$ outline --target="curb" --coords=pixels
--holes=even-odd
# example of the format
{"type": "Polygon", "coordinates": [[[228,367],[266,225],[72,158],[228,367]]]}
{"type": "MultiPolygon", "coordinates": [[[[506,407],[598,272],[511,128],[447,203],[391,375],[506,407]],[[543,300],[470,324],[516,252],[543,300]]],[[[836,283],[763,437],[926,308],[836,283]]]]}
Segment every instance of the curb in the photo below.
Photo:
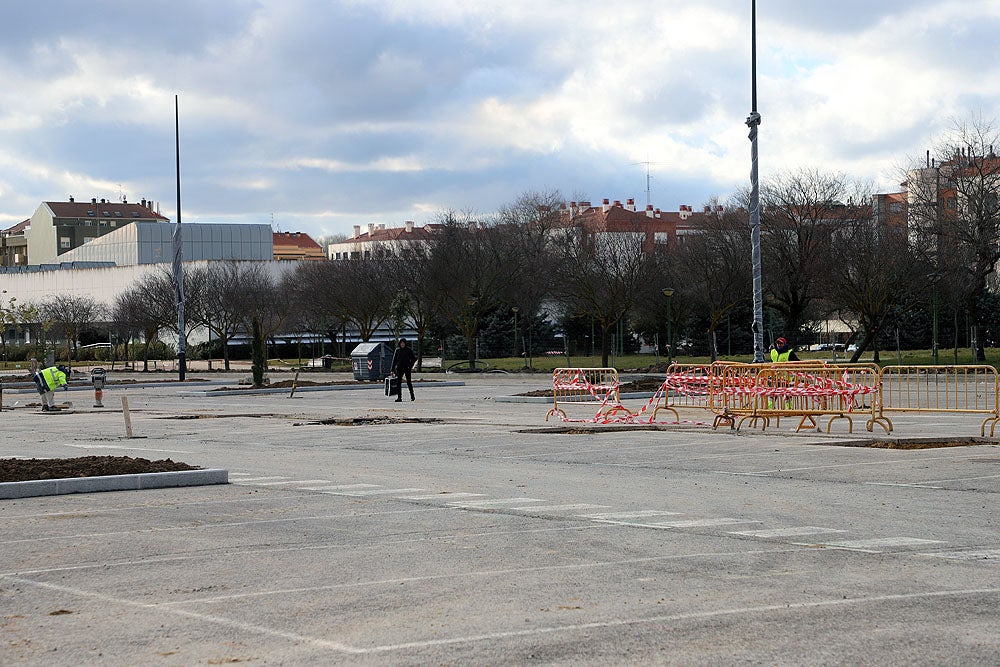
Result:
{"type": "Polygon", "coordinates": [[[228,484],[228,469],[203,469],[201,470],[116,475],[0,483],[0,499],[14,499],[30,497],[111,491],[134,490],[221,484],[228,484]]]}
{"type": "MultiPolygon", "coordinates": [[[[202,397],[271,394],[291,394],[291,388],[266,388],[260,389],[225,390],[195,390],[178,392],[178,396],[193,396],[202,397]]],[[[295,393],[314,391],[327,391],[384,389],[384,383],[356,385],[303,386],[295,388],[295,393]]],[[[414,388],[427,389],[446,387],[466,386],[464,382],[460,381],[444,382],[421,382],[413,381],[414,388]]]]}

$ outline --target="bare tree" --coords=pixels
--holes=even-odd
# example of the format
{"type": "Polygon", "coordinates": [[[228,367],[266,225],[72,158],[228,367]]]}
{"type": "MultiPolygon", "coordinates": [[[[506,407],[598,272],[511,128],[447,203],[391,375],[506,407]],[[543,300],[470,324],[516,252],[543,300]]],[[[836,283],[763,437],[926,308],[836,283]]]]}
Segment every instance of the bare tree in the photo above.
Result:
{"type": "Polygon", "coordinates": [[[639,300],[643,288],[660,280],[663,272],[658,269],[655,254],[646,251],[646,233],[637,225],[633,230],[607,232],[583,227],[562,228],[555,233],[555,247],[556,263],[554,269],[557,278],[556,293],[569,312],[574,315],[590,316],[600,326],[602,365],[609,366],[610,333],[639,300]]]}
{"type": "Polygon", "coordinates": [[[842,174],[827,174],[812,168],[777,175],[761,189],[762,219],[762,248],[764,268],[764,290],[768,293],[770,306],[783,316],[787,336],[798,336],[810,322],[823,315],[818,308],[826,278],[836,259],[830,240],[831,234],[845,219],[851,220],[853,206],[863,202],[861,191],[842,174]]]}
{"type": "Polygon", "coordinates": [[[555,277],[552,267],[554,263],[553,246],[554,231],[561,225],[560,206],[565,202],[558,191],[539,192],[530,191],[524,193],[511,203],[500,208],[499,215],[502,229],[507,230],[503,240],[507,245],[506,255],[518,264],[518,271],[512,275],[503,296],[504,301],[521,314],[519,336],[523,341],[527,332],[524,349],[530,352],[533,324],[540,315],[546,301],[551,298],[555,277]]]}
{"type": "Polygon", "coordinates": [[[90,325],[103,316],[104,307],[91,297],[68,294],[64,293],[51,296],[40,304],[40,310],[43,318],[51,321],[67,342],[67,358],[74,361],[77,357],[80,333],[86,326],[90,325]]]}
{"type": "Polygon", "coordinates": [[[14,330],[16,335],[17,330],[30,325],[38,320],[40,313],[38,307],[30,303],[18,303],[16,296],[8,299],[6,306],[0,301],[0,343],[2,343],[2,353],[5,361],[7,357],[7,338],[8,330],[14,330]]]}
{"type": "Polygon", "coordinates": [[[501,303],[505,287],[517,265],[505,252],[505,245],[499,241],[500,235],[492,224],[476,219],[469,213],[456,213],[452,211],[442,214],[438,221],[443,225],[438,240],[434,243],[428,275],[428,287],[433,290],[440,314],[454,325],[466,339],[468,365],[474,369],[476,362],[475,343],[483,317],[501,303]]]}
{"type": "MultiPolygon", "coordinates": [[[[872,347],[879,333],[891,318],[903,314],[917,303],[924,281],[914,279],[914,271],[919,265],[911,251],[905,230],[876,223],[870,216],[859,215],[856,219],[847,222],[836,232],[837,261],[832,264],[826,291],[830,304],[842,313],[849,313],[857,319],[859,328],[859,342],[851,360],[856,363],[863,352],[872,347]]],[[[876,347],[874,360],[878,362],[878,351],[876,347]]],[[[859,207],[858,212],[862,213],[865,209],[859,207]]]]}
{"type": "Polygon", "coordinates": [[[684,242],[671,250],[672,272],[676,277],[675,286],[681,299],[689,303],[692,309],[706,313],[708,342],[712,361],[718,358],[717,330],[736,309],[750,299],[751,277],[750,254],[750,240],[747,234],[745,217],[739,208],[729,207],[720,211],[713,205],[712,212],[696,218],[696,233],[685,235],[684,242]]]}
{"type": "Polygon", "coordinates": [[[1000,136],[993,122],[977,118],[966,121],[959,121],[935,149],[943,158],[942,162],[911,170],[907,176],[909,218],[936,275],[948,277],[947,284],[963,302],[972,325],[974,359],[985,359],[984,343],[976,333],[983,316],[980,305],[988,291],[990,279],[1000,258],[1000,159],[993,150],[1000,142],[1000,136]]]}
{"type": "Polygon", "coordinates": [[[195,319],[203,324],[218,337],[221,343],[225,370],[230,370],[229,342],[240,331],[243,321],[239,306],[243,301],[244,284],[254,280],[250,275],[256,271],[253,263],[233,261],[214,262],[205,268],[196,270],[200,274],[196,280],[201,286],[199,298],[196,303],[195,319]]]}
{"type": "Polygon", "coordinates": [[[247,263],[245,271],[241,271],[240,280],[240,287],[235,297],[234,307],[239,316],[241,325],[251,335],[253,380],[255,386],[262,386],[267,367],[266,350],[266,340],[279,331],[292,314],[295,308],[291,279],[287,275],[277,279],[262,263],[247,263]]]}

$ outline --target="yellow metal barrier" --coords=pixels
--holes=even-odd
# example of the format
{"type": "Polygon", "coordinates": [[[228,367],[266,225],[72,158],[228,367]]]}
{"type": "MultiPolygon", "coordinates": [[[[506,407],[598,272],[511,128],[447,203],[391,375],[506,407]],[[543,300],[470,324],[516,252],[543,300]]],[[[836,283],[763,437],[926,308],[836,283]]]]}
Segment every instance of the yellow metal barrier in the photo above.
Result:
{"type": "Polygon", "coordinates": [[[772,418],[800,417],[796,430],[818,427],[816,418],[828,415],[827,432],[830,432],[833,422],[839,419],[846,419],[853,433],[853,415],[867,415],[866,429],[871,432],[877,423],[888,433],[892,430],[891,421],[876,411],[879,388],[879,368],[872,364],[855,364],[831,365],[812,362],[787,363],[755,367],[755,373],[742,368],[729,367],[723,372],[719,395],[714,407],[717,415],[714,427],[727,422],[732,428],[739,428],[746,422],[767,429],[772,418]]]}
{"type": "Polygon", "coordinates": [[[657,414],[661,409],[673,413],[675,421],[681,421],[676,408],[708,408],[709,398],[712,392],[712,384],[717,378],[713,376],[711,366],[706,364],[683,364],[673,363],[668,367],[665,380],[660,389],[661,394],[653,411],[650,421],[656,421],[657,414]]]}
{"type": "Polygon", "coordinates": [[[618,412],[630,412],[620,403],[619,380],[617,370],[613,368],[558,368],[553,371],[553,408],[546,414],[546,421],[553,415],[559,415],[562,421],[601,421],[618,412]],[[569,405],[599,405],[597,411],[593,419],[579,420],[570,420],[563,407],[569,405]]]}
{"type": "Polygon", "coordinates": [[[987,415],[981,425],[981,435],[985,435],[986,425],[991,423],[990,434],[992,438],[1000,416],[1000,386],[997,369],[986,365],[958,366],[884,366],[880,375],[881,392],[878,410],[880,416],[888,411],[978,413],[987,415]]]}

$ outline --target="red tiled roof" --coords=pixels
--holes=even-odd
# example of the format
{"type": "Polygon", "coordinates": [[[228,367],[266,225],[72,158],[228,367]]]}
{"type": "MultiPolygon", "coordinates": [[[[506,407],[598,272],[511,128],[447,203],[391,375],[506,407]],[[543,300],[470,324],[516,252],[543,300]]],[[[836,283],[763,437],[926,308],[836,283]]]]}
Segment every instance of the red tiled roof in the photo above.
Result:
{"type": "Polygon", "coordinates": [[[434,234],[444,225],[433,223],[429,223],[421,227],[413,226],[411,231],[407,231],[406,227],[378,228],[370,232],[366,232],[345,240],[344,242],[377,242],[400,241],[419,241],[432,239],[434,234]]]}
{"type": "Polygon", "coordinates": [[[30,218],[16,224],[9,228],[0,231],[4,236],[19,234],[23,232],[30,223],[30,218]]]}
{"type": "Polygon", "coordinates": [[[300,232],[273,232],[273,244],[276,248],[280,246],[284,248],[292,247],[305,250],[322,250],[321,246],[313,239],[308,234],[300,232]]]}
{"type": "Polygon", "coordinates": [[[131,220],[144,220],[169,221],[169,219],[139,204],[115,202],[89,202],[43,202],[50,208],[55,218],[117,218],[131,220]]]}

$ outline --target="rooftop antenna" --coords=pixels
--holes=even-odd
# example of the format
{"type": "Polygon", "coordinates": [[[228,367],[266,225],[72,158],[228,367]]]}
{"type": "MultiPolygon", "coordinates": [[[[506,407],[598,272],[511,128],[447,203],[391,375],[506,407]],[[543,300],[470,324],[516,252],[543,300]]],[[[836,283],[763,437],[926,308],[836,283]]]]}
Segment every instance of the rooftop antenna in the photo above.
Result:
{"type": "Polygon", "coordinates": [[[651,177],[650,170],[650,165],[657,165],[663,163],[650,161],[642,161],[630,163],[632,165],[645,165],[646,169],[646,205],[647,209],[651,203],[650,188],[651,177]]]}

